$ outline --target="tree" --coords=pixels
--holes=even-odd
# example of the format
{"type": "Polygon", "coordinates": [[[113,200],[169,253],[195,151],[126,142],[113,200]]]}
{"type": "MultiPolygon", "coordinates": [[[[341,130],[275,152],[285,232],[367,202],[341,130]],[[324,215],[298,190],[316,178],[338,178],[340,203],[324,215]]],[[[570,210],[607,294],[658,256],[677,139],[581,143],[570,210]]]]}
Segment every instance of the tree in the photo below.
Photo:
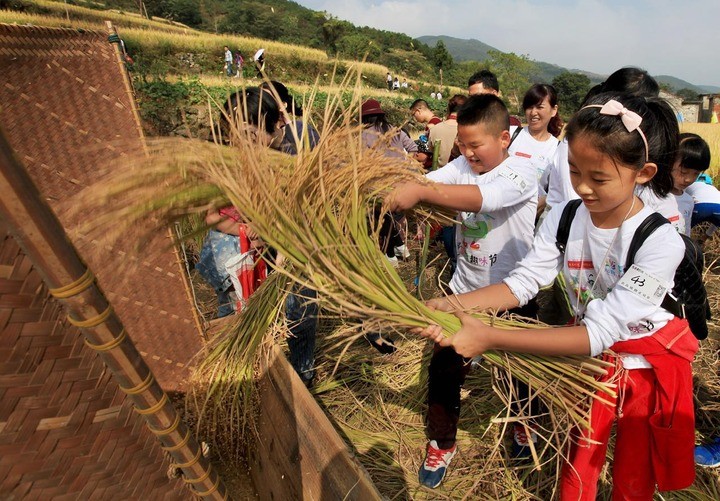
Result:
{"type": "Polygon", "coordinates": [[[591,87],[591,82],[587,75],[579,73],[565,71],[554,78],[552,84],[555,88],[558,94],[559,110],[562,116],[568,117],[575,113],[580,107],[587,93],[591,87]]]}
{"type": "Polygon", "coordinates": [[[439,70],[447,70],[451,68],[453,64],[453,60],[452,56],[447,49],[443,41],[439,40],[434,48],[432,52],[432,61],[435,67],[439,70]]]}
{"type": "Polygon", "coordinates": [[[342,37],[336,44],[337,53],[351,59],[360,59],[367,56],[367,61],[376,61],[378,57],[382,55],[382,52],[376,44],[372,40],[360,33],[354,33],[342,37]]]}
{"type": "Polygon", "coordinates": [[[674,94],[683,99],[683,101],[696,101],[700,100],[699,94],[695,91],[688,88],[684,88],[679,90],[674,94]]]}
{"type": "Polygon", "coordinates": [[[326,50],[329,55],[333,55],[337,53],[337,43],[346,31],[350,24],[345,21],[340,20],[328,14],[326,16],[327,20],[322,25],[322,35],[326,50]]]}
{"type": "Polygon", "coordinates": [[[527,55],[518,55],[514,53],[504,53],[499,51],[491,50],[487,52],[489,56],[488,64],[490,68],[496,75],[499,81],[501,93],[506,97],[510,104],[511,111],[519,111],[522,97],[529,87],[531,86],[530,75],[535,68],[535,64],[529,59],[527,55]]]}

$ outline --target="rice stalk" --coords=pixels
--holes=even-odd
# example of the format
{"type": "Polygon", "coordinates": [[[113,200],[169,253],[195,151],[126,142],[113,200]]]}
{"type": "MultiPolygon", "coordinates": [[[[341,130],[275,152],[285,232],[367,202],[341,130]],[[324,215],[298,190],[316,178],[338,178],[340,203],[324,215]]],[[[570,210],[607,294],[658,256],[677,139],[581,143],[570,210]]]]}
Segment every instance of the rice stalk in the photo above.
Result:
{"type": "MultiPolygon", "coordinates": [[[[260,145],[251,131],[238,126],[231,131],[232,148],[191,140],[163,140],[149,143],[149,158],[134,159],[124,169],[117,169],[101,187],[95,187],[85,199],[99,215],[92,222],[95,230],[106,233],[110,221],[120,235],[138,228],[151,232],[186,213],[229,203],[238,208],[264,240],[286,258],[290,265],[277,271],[291,279],[316,290],[330,313],[359,322],[370,319],[384,331],[403,331],[431,323],[440,325],[449,336],[460,329],[460,321],[455,315],[431,310],[408,291],[398,273],[384,257],[377,244],[379,226],[373,217],[375,208],[394,185],[404,182],[426,182],[414,161],[388,158],[381,148],[365,149],[357,124],[360,96],[357,92],[347,107],[339,94],[328,97],[319,144],[312,150],[300,143],[297,157],[287,157],[260,145]]],[[[567,413],[573,424],[586,427],[590,403],[598,390],[612,396],[613,386],[597,382],[594,375],[603,372],[603,362],[586,357],[548,357],[487,352],[484,357],[489,364],[512,373],[513,377],[533,385],[541,399],[567,413]]],[[[537,328],[541,325],[479,313],[478,317],[502,329],[537,328]]]]}
{"type": "Polygon", "coordinates": [[[258,407],[252,403],[255,397],[253,381],[255,362],[259,348],[279,313],[279,305],[284,304],[282,291],[287,280],[281,273],[271,273],[250,298],[243,311],[216,333],[192,374],[190,389],[187,401],[192,413],[196,418],[198,430],[214,442],[216,450],[234,457],[242,451],[251,411],[258,407]]]}

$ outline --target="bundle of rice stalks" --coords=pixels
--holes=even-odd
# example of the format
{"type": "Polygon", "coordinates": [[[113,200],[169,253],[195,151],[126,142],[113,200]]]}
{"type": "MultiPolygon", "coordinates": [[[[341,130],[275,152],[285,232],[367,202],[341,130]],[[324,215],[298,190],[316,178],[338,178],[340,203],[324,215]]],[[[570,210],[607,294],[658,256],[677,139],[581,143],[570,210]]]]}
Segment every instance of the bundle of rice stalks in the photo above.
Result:
{"type": "Polygon", "coordinates": [[[239,315],[228,318],[229,322],[218,329],[204,352],[200,353],[198,363],[192,377],[187,402],[191,413],[197,420],[200,434],[210,439],[220,455],[234,457],[243,452],[244,434],[252,417],[249,413],[258,406],[252,404],[254,399],[253,385],[254,367],[256,354],[265,334],[269,332],[278,316],[287,280],[283,274],[272,273],[249,299],[245,308],[239,315]]]}
{"type": "MultiPolygon", "coordinates": [[[[296,157],[289,157],[259,145],[254,130],[239,125],[231,131],[233,148],[190,140],[163,140],[150,143],[148,158],[134,159],[121,169],[115,169],[104,185],[95,187],[84,197],[97,215],[94,229],[128,237],[128,232],[155,232],[157,227],[210,206],[234,205],[268,244],[285,257],[290,265],[277,271],[293,280],[316,290],[328,312],[360,322],[371,318],[375,328],[403,333],[410,328],[438,324],[450,335],[461,327],[457,316],[432,310],[413,296],[380,250],[377,241],[379,226],[374,214],[381,199],[399,182],[425,182],[414,161],[386,157],[382,147],[391,140],[388,134],[376,149],[365,148],[358,123],[360,98],[358,92],[347,108],[339,95],[328,99],[319,144],[312,150],[300,142],[296,157]]],[[[565,413],[573,424],[586,427],[590,400],[613,392],[612,384],[599,384],[594,377],[605,372],[603,362],[586,357],[557,358],[487,352],[487,362],[531,385],[537,397],[545,401],[557,413],[565,413]]],[[[480,313],[480,317],[500,328],[531,328],[539,326],[480,313]]]]}

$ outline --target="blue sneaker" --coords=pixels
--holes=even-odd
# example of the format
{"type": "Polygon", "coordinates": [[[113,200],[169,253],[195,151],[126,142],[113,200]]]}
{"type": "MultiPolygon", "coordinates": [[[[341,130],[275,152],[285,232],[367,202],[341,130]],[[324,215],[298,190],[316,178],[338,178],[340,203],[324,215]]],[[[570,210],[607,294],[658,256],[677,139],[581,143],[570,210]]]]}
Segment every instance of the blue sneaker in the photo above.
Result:
{"type": "Polygon", "coordinates": [[[537,434],[533,431],[531,427],[527,428],[521,424],[515,424],[513,428],[513,437],[511,449],[511,458],[517,460],[523,461],[524,460],[529,460],[532,456],[532,452],[529,443],[531,440],[535,445],[537,442],[537,434]],[[528,435],[527,431],[531,431],[528,435]]]}
{"type": "Polygon", "coordinates": [[[714,441],[705,445],[696,446],[694,454],[696,464],[703,467],[715,467],[720,466],[720,437],[716,437],[714,441]]]}
{"type": "Polygon", "coordinates": [[[446,449],[439,449],[436,440],[431,440],[427,446],[426,456],[422,465],[419,471],[419,482],[424,485],[430,488],[435,488],[440,485],[446,473],[448,467],[457,450],[456,443],[452,448],[446,449]]]}

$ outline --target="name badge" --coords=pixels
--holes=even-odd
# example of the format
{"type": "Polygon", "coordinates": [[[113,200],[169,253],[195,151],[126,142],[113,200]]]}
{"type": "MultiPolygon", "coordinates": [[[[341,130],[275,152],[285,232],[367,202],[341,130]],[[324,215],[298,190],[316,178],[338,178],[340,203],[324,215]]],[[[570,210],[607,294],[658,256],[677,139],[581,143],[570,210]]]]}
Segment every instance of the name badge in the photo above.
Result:
{"type": "Polygon", "coordinates": [[[661,280],[633,264],[629,270],[619,279],[618,284],[629,291],[653,304],[659,304],[664,297],[667,291],[667,287],[661,280]]]}
{"type": "Polygon", "coordinates": [[[501,176],[509,180],[522,191],[524,191],[526,187],[526,183],[522,176],[511,170],[507,169],[503,169],[499,174],[501,176]]]}

